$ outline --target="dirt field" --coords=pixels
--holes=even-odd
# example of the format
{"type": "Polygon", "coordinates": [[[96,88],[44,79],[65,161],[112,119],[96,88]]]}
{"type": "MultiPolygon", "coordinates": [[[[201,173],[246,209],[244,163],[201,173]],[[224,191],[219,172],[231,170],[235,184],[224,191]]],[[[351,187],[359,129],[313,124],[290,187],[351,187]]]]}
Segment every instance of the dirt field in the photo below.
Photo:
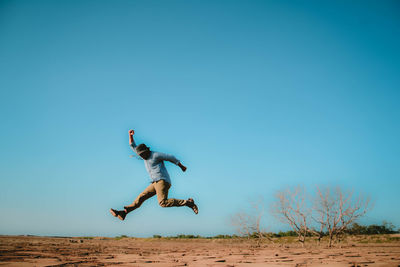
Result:
{"type": "Polygon", "coordinates": [[[278,244],[264,243],[258,246],[253,242],[236,240],[208,239],[192,239],[186,240],[174,239],[170,240],[166,239],[106,238],[63,238],[20,236],[0,236],[0,266],[160,266],[296,266],[400,266],[400,241],[367,243],[357,242],[348,242],[341,247],[329,248],[312,245],[302,248],[297,244],[278,244]]]}

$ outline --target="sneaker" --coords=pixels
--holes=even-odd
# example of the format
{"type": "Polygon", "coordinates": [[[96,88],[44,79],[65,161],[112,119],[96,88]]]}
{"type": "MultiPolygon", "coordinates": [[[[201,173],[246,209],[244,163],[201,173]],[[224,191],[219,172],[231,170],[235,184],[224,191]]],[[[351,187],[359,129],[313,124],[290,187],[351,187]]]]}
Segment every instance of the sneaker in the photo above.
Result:
{"type": "Polygon", "coordinates": [[[192,209],[196,215],[197,213],[198,215],[198,208],[196,204],[195,204],[193,199],[191,198],[189,198],[186,203],[186,205],[192,209]]]}
{"type": "Polygon", "coordinates": [[[120,220],[124,220],[126,216],[127,212],[126,214],[126,211],[122,210],[124,211],[119,211],[111,208],[110,211],[111,214],[115,217],[119,218],[120,220]]]}

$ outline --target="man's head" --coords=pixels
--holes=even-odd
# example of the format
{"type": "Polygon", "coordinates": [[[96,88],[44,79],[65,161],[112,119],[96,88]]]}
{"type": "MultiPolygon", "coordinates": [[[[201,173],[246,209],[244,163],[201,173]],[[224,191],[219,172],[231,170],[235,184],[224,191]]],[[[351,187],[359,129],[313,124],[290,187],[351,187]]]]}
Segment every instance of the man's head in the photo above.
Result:
{"type": "Polygon", "coordinates": [[[144,144],[140,144],[136,147],[136,151],[139,156],[145,160],[147,160],[150,156],[151,152],[149,147],[148,147],[144,144]]]}

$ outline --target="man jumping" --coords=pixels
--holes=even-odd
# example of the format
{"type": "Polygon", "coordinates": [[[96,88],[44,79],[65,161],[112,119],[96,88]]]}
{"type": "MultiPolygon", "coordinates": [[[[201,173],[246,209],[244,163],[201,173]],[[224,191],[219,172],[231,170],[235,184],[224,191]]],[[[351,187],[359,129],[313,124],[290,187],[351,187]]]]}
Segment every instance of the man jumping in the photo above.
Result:
{"type": "Polygon", "coordinates": [[[139,208],[144,201],[156,195],[159,205],[162,207],[186,206],[190,208],[198,215],[198,208],[191,197],[186,200],[174,199],[172,198],[168,199],[168,191],[171,186],[171,181],[169,175],[165,166],[164,161],[168,161],[173,163],[181,168],[184,173],[187,168],[176,158],[174,156],[158,152],[152,151],[144,144],[136,145],[133,138],[134,130],[129,130],[129,143],[135,153],[144,160],[146,169],[149,174],[152,181],[150,185],[128,206],[124,206],[123,210],[110,209],[111,214],[121,220],[124,220],[127,214],[136,209],[139,208]]]}

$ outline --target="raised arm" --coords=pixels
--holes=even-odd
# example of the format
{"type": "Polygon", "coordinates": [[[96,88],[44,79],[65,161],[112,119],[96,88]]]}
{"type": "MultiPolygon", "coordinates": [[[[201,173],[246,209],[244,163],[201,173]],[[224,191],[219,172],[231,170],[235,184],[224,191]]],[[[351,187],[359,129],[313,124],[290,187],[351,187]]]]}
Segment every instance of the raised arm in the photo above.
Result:
{"type": "Polygon", "coordinates": [[[158,156],[160,160],[163,160],[168,161],[175,164],[176,165],[180,167],[183,172],[185,172],[187,168],[174,156],[169,154],[161,153],[158,152],[158,156]]]}
{"type": "Polygon", "coordinates": [[[134,130],[129,130],[129,143],[133,151],[136,153],[136,144],[133,137],[134,134],[134,130]]]}

